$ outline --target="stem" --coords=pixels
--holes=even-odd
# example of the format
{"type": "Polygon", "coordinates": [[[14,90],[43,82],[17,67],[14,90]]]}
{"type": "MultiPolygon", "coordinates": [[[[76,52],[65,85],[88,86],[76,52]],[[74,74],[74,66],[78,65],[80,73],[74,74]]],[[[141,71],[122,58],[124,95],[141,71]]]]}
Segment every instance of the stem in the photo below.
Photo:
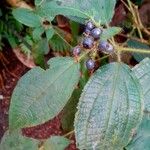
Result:
{"type": "Polygon", "coordinates": [[[134,23],[137,29],[140,39],[143,41],[143,37],[140,26],[138,25],[141,25],[138,19],[139,19],[137,13],[137,8],[135,8],[135,7],[130,0],[127,0],[130,10],[131,14],[132,14],[134,23]],[[135,14],[135,12],[136,12],[136,13],[135,14]]]}
{"type": "Polygon", "coordinates": [[[150,31],[143,27],[143,31],[148,35],[150,35],[150,31]]]}
{"type": "Polygon", "coordinates": [[[89,54],[90,50],[88,50],[80,56],[78,60],[79,61],[80,61],[85,58],[85,56],[89,54]]]}
{"type": "Polygon", "coordinates": [[[117,47],[116,50],[119,51],[133,52],[136,53],[149,54],[150,54],[150,49],[138,49],[134,48],[122,47],[117,47]]]}
{"type": "Polygon", "coordinates": [[[62,136],[66,137],[74,133],[74,130],[73,130],[69,132],[62,136]]]}
{"type": "Polygon", "coordinates": [[[129,39],[137,41],[145,44],[149,44],[149,42],[143,39],[143,42],[142,40],[135,37],[132,37],[128,35],[122,34],[118,34],[129,39]]]}
{"type": "Polygon", "coordinates": [[[120,62],[121,62],[121,51],[117,51],[117,61],[120,62]]]}
{"type": "Polygon", "coordinates": [[[139,27],[142,31],[143,29],[143,33],[144,32],[149,35],[150,35],[150,31],[147,31],[149,30],[145,28],[141,20],[138,9],[136,7],[135,11],[136,9],[137,19],[139,23],[139,27]]]}
{"type": "Polygon", "coordinates": [[[96,60],[96,61],[100,61],[98,60],[102,61],[104,59],[109,57],[111,55],[108,55],[104,56],[96,60]]]}
{"type": "Polygon", "coordinates": [[[128,10],[131,11],[127,4],[122,0],[121,1],[128,10]]]}
{"type": "Polygon", "coordinates": [[[143,36],[141,31],[139,27],[137,26],[138,33],[141,40],[143,41],[143,36]]]}

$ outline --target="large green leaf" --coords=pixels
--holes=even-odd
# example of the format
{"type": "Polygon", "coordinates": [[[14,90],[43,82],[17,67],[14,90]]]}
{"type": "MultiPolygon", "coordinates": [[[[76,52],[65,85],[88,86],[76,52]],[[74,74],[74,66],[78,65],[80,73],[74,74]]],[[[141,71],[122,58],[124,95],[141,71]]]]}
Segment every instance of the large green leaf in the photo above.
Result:
{"type": "Polygon", "coordinates": [[[135,133],[135,135],[132,140],[126,148],[128,150],[149,150],[150,148],[150,115],[150,89],[148,84],[150,81],[150,59],[148,58],[146,58],[142,61],[132,69],[135,74],[139,80],[140,81],[144,96],[144,114],[143,119],[138,129],[135,133]]]}
{"type": "MultiPolygon", "coordinates": [[[[145,49],[150,50],[150,47],[147,45],[137,41],[133,40],[129,40],[128,42],[128,46],[134,48],[145,49]]],[[[139,62],[143,60],[144,58],[149,57],[150,57],[150,54],[145,54],[137,53],[133,53],[133,58],[134,56],[135,60],[139,62]]]]}
{"type": "Polygon", "coordinates": [[[38,144],[39,144],[37,140],[25,137],[21,135],[21,132],[17,131],[11,133],[10,134],[8,130],[6,133],[5,131],[5,133],[0,144],[0,150],[38,150],[38,144]]]}
{"type": "MultiPolygon", "coordinates": [[[[69,11],[68,7],[69,9],[70,7],[70,12],[77,10],[82,14],[88,17],[88,19],[91,19],[98,23],[103,24],[109,23],[110,22],[112,18],[114,13],[114,9],[116,2],[116,0],[83,0],[85,1],[81,0],[59,0],[62,2],[62,6],[66,7],[66,11],[68,9],[68,11],[69,11]]],[[[67,14],[70,16],[76,16],[72,14],[71,14],[67,14]]],[[[79,17],[80,16],[76,15],[77,16],[79,17]]]]}
{"type": "Polygon", "coordinates": [[[94,149],[120,150],[129,143],[130,139],[132,135],[132,132],[137,126],[141,120],[142,114],[142,104],[143,97],[140,89],[140,85],[137,79],[131,71],[131,70],[127,65],[120,63],[113,63],[104,66],[96,71],[96,73],[91,78],[88,82],[84,89],[79,101],[78,110],[75,119],[75,132],[77,143],[79,149],[94,149]]]}
{"type": "Polygon", "coordinates": [[[45,141],[43,147],[44,145],[44,150],[64,150],[70,143],[71,142],[67,139],[63,137],[59,136],[52,136],[51,138],[45,141]]]}
{"type": "Polygon", "coordinates": [[[36,10],[39,15],[43,17],[43,16],[50,19],[55,17],[57,15],[61,14],[67,16],[77,16],[81,18],[85,18],[85,19],[89,17],[89,16],[80,10],[79,9],[62,5],[63,6],[58,5],[55,1],[51,1],[49,2],[43,3],[41,7],[40,7],[36,10]]]}
{"type": "Polygon", "coordinates": [[[16,8],[18,9],[14,9],[12,13],[13,13],[13,15],[15,18],[17,20],[21,23],[27,26],[32,27],[39,27],[41,25],[40,18],[34,11],[28,9],[22,8],[16,8]]]}
{"type": "Polygon", "coordinates": [[[53,58],[47,63],[50,64],[50,69],[44,70],[38,67],[36,67],[31,70],[20,79],[13,93],[9,112],[9,125],[10,129],[13,129],[26,127],[35,125],[43,123],[48,120],[51,119],[59,113],[63,108],[71,96],[73,91],[77,84],[79,80],[79,64],[75,62],[72,58],[68,57],[55,57],[57,58],[53,58]]]}
{"type": "Polygon", "coordinates": [[[133,71],[139,80],[140,83],[143,90],[144,98],[144,110],[145,112],[149,112],[150,114],[150,84],[149,86],[150,80],[150,59],[148,58],[146,58],[137,65],[133,68],[133,71]]]}

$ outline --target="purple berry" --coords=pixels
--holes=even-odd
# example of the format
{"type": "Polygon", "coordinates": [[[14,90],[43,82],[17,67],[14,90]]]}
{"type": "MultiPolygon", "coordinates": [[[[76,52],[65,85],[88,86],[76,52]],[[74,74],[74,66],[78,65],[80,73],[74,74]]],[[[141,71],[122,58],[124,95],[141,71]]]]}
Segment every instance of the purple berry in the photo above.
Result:
{"type": "Polygon", "coordinates": [[[95,65],[95,62],[91,59],[90,59],[86,61],[86,66],[88,70],[90,70],[94,69],[95,65]]]}
{"type": "Polygon", "coordinates": [[[87,21],[86,28],[86,29],[91,30],[95,27],[93,23],[90,21],[88,23],[87,21]]]}
{"type": "Polygon", "coordinates": [[[94,39],[91,37],[85,37],[82,43],[84,48],[89,49],[91,49],[94,45],[94,39]]]}
{"type": "Polygon", "coordinates": [[[105,41],[100,41],[98,48],[99,50],[105,53],[109,53],[107,54],[112,53],[114,52],[114,48],[113,47],[109,42],[105,41]]]}
{"type": "Polygon", "coordinates": [[[78,46],[77,46],[73,48],[73,54],[74,56],[78,56],[81,52],[81,48],[78,46]]]}
{"type": "Polygon", "coordinates": [[[94,28],[91,32],[91,36],[95,39],[97,39],[95,40],[99,39],[102,32],[103,31],[99,28],[94,28]]]}
{"type": "Polygon", "coordinates": [[[90,35],[91,31],[90,30],[86,28],[84,32],[85,33],[88,35],[90,35]]]}

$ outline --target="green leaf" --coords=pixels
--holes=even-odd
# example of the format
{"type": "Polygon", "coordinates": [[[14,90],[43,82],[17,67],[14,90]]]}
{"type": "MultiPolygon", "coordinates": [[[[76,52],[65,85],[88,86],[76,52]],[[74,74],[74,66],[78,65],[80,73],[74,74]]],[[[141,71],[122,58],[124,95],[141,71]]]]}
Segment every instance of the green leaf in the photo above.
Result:
{"type": "Polygon", "coordinates": [[[70,45],[68,45],[68,43],[64,41],[64,40],[63,36],[56,34],[50,39],[50,41],[49,42],[51,47],[53,50],[54,51],[58,51],[58,52],[62,51],[66,51],[66,50],[70,49],[70,45]]]}
{"type": "Polygon", "coordinates": [[[144,96],[144,111],[146,112],[150,112],[150,87],[148,83],[150,83],[150,58],[146,58],[137,65],[133,68],[133,72],[134,72],[137,78],[138,78],[142,88],[144,96]]]}
{"type": "Polygon", "coordinates": [[[35,63],[39,65],[43,68],[47,68],[46,67],[44,56],[46,53],[47,55],[49,51],[49,47],[47,39],[43,39],[45,38],[42,39],[34,44],[32,48],[32,53],[34,60],[35,58],[35,63]]]}
{"type": "Polygon", "coordinates": [[[23,40],[24,42],[23,42],[19,45],[21,47],[21,50],[24,53],[28,55],[30,55],[31,54],[31,49],[30,46],[32,47],[34,43],[33,43],[33,40],[32,37],[28,35],[24,37],[24,39],[23,40]],[[30,46],[27,46],[30,45],[30,46]],[[26,43],[28,43],[26,44],[26,43]],[[27,44],[29,44],[27,45],[27,44]]]}
{"type": "Polygon", "coordinates": [[[49,46],[48,42],[46,38],[44,38],[42,39],[36,43],[35,44],[34,48],[32,49],[36,49],[36,52],[42,54],[48,54],[49,50],[49,46]]]}
{"type": "Polygon", "coordinates": [[[128,150],[149,150],[150,146],[150,142],[149,144],[150,138],[150,98],[149,100],[150,94],[150,89],[148,85],[148,84],[150,80],[150,58],[146,58],[142,61],[132,69],[135,74],[139,80],[140,83],[143,91],[144,97],[144,114],[142,122],[137,130],[135,135],[132,140],[126,148],[128,150]]]}
{"type": "MultiPolygon", "coordinates": [[[[133,40],[129,40],[128,42],[128,46],[133,48],[144,49],[150,50],[150,47],[147,45],[137,41],[133,40]]],[[[140,62],[141,61],[146,57],[150,57],[150,54],[143,54],[139,53],[141,54],[137,53],[133,53],[133,55],[136,60],[136,61],[140,62]]]]}
{"type": "Polygon", "coordinates": [[[52,28],[48,28],[46,31],[46,36],[48,41],[52,38],[55,32],[56,31],[52,28]]]}
{"type": "Polygon", "coordinates": [[[144,0],[136,0],[135,3],[137,5],[141,5],[144,0]]]}
{"type": "Polygon", "coordinates": [[[34,29],[32,35],[33,35],[33,39],[36,41],[41,40],[41,36],[44,32],[44,28],[42,27],[38,27],[34,29]]]}
{"type": "Polygon", "coordinates": [[[70,21],[70,27],[73,40],[72,41],[72,45],[76,46],[78,43],[79,30],[80,26],[79,23],[72,21],[70,21]]]}
{"type": "Polygon", "coordinates": [[[34,139],[28,138],[21,135],[21,132],[17,131],[11,133],[10,134],[8,130],[6,133],[5,131],[5,133],[0,144],[0,149],[3,150],[38,150],[38,141],[34,139]]]}
{"type": "Polygon", "coordinates": [[[39,16],[33,11],[28,9],[22,8],[16,8],[18,9],[14,9],[12,13],[13,13],[13,15],[15,18],[17,20],[21,23],[27,26],[32,27],[39,27],[41,24],[39,16]]]}
{"type": "Polygon", "coordinates": [[[134,137],[127,147],[126,146],[126,150],[149,150],[150,148],[150,116],[146,114],[145,114],[143,118],[142,122],[139,127],[134,137]]]}
{"type": "MultiPolygon", "coordinates": [[[[84,15],[87,16],[87,19],[91,19],[98,23],[103,24],[109,23],[110,22],[112,18],[114,13],[114,9],[116,2],[116,0],[83,0],[85,1],[81,0],[59,0],[62,2],[62,6],[66,7],[66,11],[72,12],[76,10],[77,11],[84,15]],[[70,7],[70,11],[69,9],[70,7]]],[[[70,16],[76,16],[72,14],[71,14],[67,14],[70,16]]],[[[78,15],[77,15],[75,15],[81,18],[83,17],[78,15]]],[[[63,12],[62,13],[63,15],[63,12]]]]}
{"type": "Polygon", "coordinates": [[[44,142],[44,150],[64,150],[70,143],[71,142],[67,139],[63,137],[59,136],[52,136],[52,137],[44,142]]]}
{"type": "Polygon", "coordinates": [[[81,18],[88,18],[88,16],[78,9],[73,8],[69,6],[70,7],[68,7],[61,5],[62,6],[58,5],[55,1],[49,1],[51,2],[43,3],[43,5],[39,8],[37,9],[37,13],[41,16],[43,16],[50,19],[52,18],[52,20],[55,16],[60,14],[66,16],[77,16],[81,18]],[[48,17],[50,16],[51,18],[48,17]]]}
{"type": "Polygon", "coordinates": [[[12,48],[16,48],[18,45],[17,46],[17,42],[16,38],[11,35],[6,35],[8,41],[12,48]]]}
{"type": "Polygon", "coordinates": [[[132,132],[137,126],[141,120],[142,114],[142,104],[143,97],[140,89],[140,85],[137,79],[131,71],[131,70],[127,65],[120,63],[113,63],[106,65],[97,70],[95,74],[91,78],[86,85],[80,98],[78,108],[77,114],[76,114],[74,126],[75,126],[75,134],[77,143],[79,149],[98,149],[119,150],[128,144],[132,135],[132,132]]]}
{"type": "Polygon", "coordinates": [[[100,39],[104,41],[110,39],[111,38],[120,32],[121,32],[121,28],[117,27],[109,27],[111,28],[104,29],[101,36],[100,35],[100,39]]]}
{"type": "Polygon", "coordinates": [[[74,89],[78,83],[80,74],[79,71],[79,64],[75,62],[72,58],[66,57],[55,57],[57,58],[53,58],[47,63],[50,65],[50,69],[44,70],[38,67],[36,67],[31,70],[21,78],[16,86],[12,95],[10,108],[9,113],[9,126],[11,130],[15,129],[20,128],[37,125],[43,123],[56,116],[64,107],[71,96],[74,89]]]}

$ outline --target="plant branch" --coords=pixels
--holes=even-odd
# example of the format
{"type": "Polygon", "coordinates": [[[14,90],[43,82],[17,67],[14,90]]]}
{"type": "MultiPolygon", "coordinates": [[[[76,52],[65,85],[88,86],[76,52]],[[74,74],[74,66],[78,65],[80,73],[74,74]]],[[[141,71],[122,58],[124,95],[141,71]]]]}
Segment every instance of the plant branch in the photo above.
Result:
{"type": "Polygon", "coordinates": [[[69,132],[62,136],[66,137],[74,133],[74,130],[73,130],[69,132]]]}
{"type": "Polygon", "coordinates": [[[78,61],[80,61],[86,57],[90,52],[90,50],[88,50],[82,54],[79,58],[78,61]]]}
{"type": "Polygon", "coordinates": [[[123,51],[136,53],[149,54],[150,54],[150,49],[140,49],[132,48],[117,46],[119,47],[115,47],[115,49],[118,51],[123,51]]]}
{"type": "Polygon", "coordinates": [[[123,36],[121,37],[126,37],[126,38],[140,42],[145,44],[149,44],[149,42],[143,39],[144,40],[139,39],[135,37],[132,37],[128,35],[122,34],[120,33],[119,35],[123,36]]]}
{"type": "Polygon", "coordinates": [[[137,7],[129,0],[127,0],[128,4],[130,9],[129,10],[131,13],[133,17],[134,25],[137,29],[140,39],[143,41],[143,36],[141,30],[141,21],[139,21],[139,18],[137,14],[138,14],[137,7]]]}
{"type": "Polygon", "coordinates": [[[97,58],[96,61],[102,61],[104,59],[109,57],[111,55],[106,55],[102,57],[101,56],[98,60],[97,58]]]}
{"type": "Polygon", "coordinates": [[[128,10],[131,11],[128,5],[122,0],[121,1],[128,10]]]}

